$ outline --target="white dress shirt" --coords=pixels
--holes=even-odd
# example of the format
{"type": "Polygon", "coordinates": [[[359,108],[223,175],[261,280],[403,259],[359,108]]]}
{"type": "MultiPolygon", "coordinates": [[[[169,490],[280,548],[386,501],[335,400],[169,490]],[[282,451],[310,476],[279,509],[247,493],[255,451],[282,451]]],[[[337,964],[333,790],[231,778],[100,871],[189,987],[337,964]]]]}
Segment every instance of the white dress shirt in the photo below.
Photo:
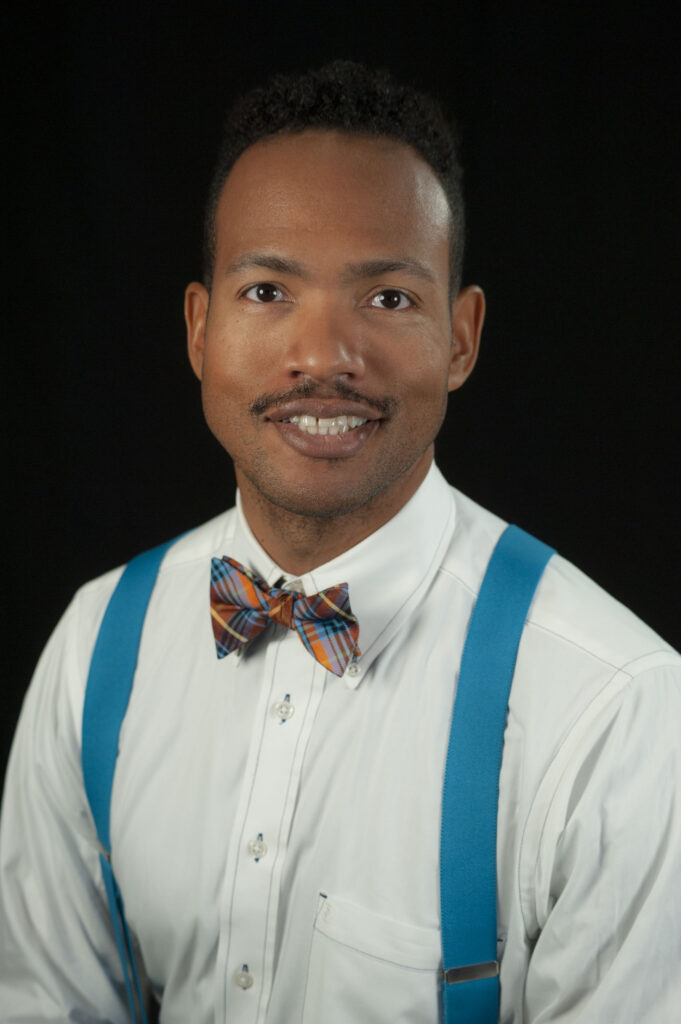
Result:
{"type": "MultiPolygon", "coordinates": [[[[131,700],[122,730],[112,798],[112,862],[153,994],[161,999],[163,1024],[429,1024],[437,1021],[441,962],[438,865],[441,791],[452,703],[466,629],[485,568],[504,523],[450,488],[434,466],[419,490],[398,515],[365,541],[292,584],[308,593],[348,581],[352,609],[359,619],[361,658],[339,679],[316,663],[294,632],[273,624],[241,654],[217,660],[208,607],[210,557],[230,554],[273,584],[283,573],[257,544],[238,507],[179,540],[166,556],[150,603],[131,700]]],[[[681,1002],[681,659],[660,638],[562,558],[555,557],[542,578],[523,634],[510,701],[500,784],[498,852],[501,1019],[506,1024],[676,1023],[681,1002]]],[[[83,688],[97,630],[120,569],[82,587],[50,640],[27,696],[9,765],[0,844],[0,1018],[3,1022],[128,1020],[80,765],[83,688]]]]}

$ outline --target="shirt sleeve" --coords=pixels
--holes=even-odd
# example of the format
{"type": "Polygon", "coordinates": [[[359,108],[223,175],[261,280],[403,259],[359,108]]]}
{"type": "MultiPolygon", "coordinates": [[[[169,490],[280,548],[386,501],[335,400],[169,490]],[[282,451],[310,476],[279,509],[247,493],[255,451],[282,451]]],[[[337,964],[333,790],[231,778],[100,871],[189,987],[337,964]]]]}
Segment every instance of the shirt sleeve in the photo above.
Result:
{"type": "Polygon", "coordinates": [[[602,1024],[607,1021],[666,1024],[676,1020],[681,1000],[681,883],[681,670],[675,665],[649,670],[628,682],[586,729],[556,788],[545,820],[534,871],[534,924],[528,929],[533,946],[526,980],[523,1019],[527,1024],[602,1024]]]}
{"type": "Polygon", "coordinates": [[[81,1022],[129,1022],[129,1011],[103,884],[93,824],[84,792],[80,760],[80,724],[85,680],[78,648],[87,649],[86,665],[97,625],[88,630],[92,639],[78,642],[80,602],[77,596],[44,651],[26,697],[15,736],[7,772],[0,832],[0,1021],[4,1024],[73,1020],[81,1022]]]}

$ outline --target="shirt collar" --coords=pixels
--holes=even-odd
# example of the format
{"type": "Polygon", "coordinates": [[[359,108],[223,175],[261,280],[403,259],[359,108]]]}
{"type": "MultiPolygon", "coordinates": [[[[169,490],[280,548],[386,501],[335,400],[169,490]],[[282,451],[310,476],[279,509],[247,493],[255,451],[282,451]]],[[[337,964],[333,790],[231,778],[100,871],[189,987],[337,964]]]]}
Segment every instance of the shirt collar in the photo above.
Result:
{"type": "Polygon", "coordinates": [[[416,608],[437,572],[454,530],[455,522],[455,502],[452,490],[433,463],[418,490],[396,515],[379,529],[354,547],[297,579],[284,572],[261,547],[248,526],[237,493],[237,520],[230,554],[261,576],[270,587],[284,578],[283,585],[311,594],[342,583],[348,583],[351,607],[360,624],[359,643],[362,655],[346,669],[345,681],[352,689],[358,685],[375,659],[416,608]]]}

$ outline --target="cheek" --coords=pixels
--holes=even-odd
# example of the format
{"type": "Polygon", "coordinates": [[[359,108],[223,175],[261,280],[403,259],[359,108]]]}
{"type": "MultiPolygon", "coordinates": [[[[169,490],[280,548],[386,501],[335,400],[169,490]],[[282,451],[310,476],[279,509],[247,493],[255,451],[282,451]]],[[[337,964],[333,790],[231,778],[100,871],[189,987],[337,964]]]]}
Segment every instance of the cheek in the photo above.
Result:
{"type": "Polygon", "coordinates": [[[449,358],[444,358],[442,348],[438,346],[421,353],[422,358],[406,368],[402,388],[404,405],[408,407],[410,424],[413,430],[420,432],[437,433],[446,414],[448,399],[449,358]]]}
{"type": "Polygon", "coordinates": [[[214,347],[207,351],[204,361],[201,385],[202,406],[205,418],[210,429],[224,444],[224,434],[239,415],[239,409],[243,408],[245,400],[238,370],[238,366],[224,349],[214,347]]]}
{"type": "Polygon", "coordinates": [[[231,326],[230,330],[223,328],[219,335],[213,334],[207,337],[204,357],[202,378],[203,390],[206,395],[238,395],[247,385],[249,381],[256,378],[258,371],[254,361],[254,355],[257,351],[257,345],[245,336],[237,323],[231,326]]]}
{"type": "Polygon", "coordinates": [[[407,399],[428,406],[440,404],[442,394],[447,395],[450,365],[450,350],[439,341],[435,342],[430,339],[412,347],[400,360],[394,380],[407,399]]]}
{"type": "Polygon", "coordinates": [[[236,303],[228,301],[222,296],[218,296],[212,303],[206,328],[204,364],[217,379],[235,371],[249,360],[257,346],[258,326],[251,317],[246,316],[236,303]]]}

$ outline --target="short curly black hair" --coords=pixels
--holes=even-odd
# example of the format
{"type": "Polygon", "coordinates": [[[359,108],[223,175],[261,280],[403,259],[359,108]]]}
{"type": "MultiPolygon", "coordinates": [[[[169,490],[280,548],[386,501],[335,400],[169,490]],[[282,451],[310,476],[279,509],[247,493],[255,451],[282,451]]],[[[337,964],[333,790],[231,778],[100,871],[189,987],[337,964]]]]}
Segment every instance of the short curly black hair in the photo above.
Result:
{"type": "Polygon", "coordinates": [[[430,96],[411,87],[399,84],[386,70],[374,70],[353,61],[336,60],[317,69],[294,75],[277,74],[263,86],[252,90],[238,99],[229,112],[224,127],[222,143],[209,191],[204,223],[204,284],[211,289],[216,251],[216,210],[225,181],[240,155],[259,140],[275,134],[296,133],[307,129],[330,130],[391,138],[411,146],[432,168],[444,189],[451,213],[450,240],[450,291],[454,296],[460,288],[464,245],[464,205],[461,182],[462,177],[456,130],[446,119],[439,104],[430,96]]]}

